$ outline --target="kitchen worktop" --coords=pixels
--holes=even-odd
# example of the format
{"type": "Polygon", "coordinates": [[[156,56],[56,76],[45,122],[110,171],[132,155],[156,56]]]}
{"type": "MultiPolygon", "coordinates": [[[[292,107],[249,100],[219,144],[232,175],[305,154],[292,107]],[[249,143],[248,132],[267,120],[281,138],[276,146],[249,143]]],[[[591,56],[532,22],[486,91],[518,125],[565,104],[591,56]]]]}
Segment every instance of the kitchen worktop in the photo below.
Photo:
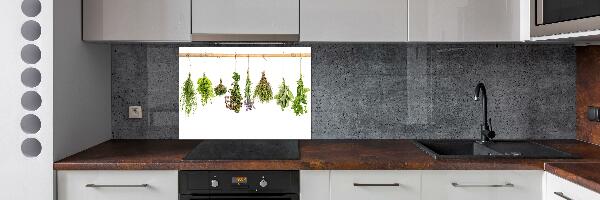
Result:
{"type": "Polygon", "coordinates": [[[188,140],[110,140],[96,146],[54,163],[54,170],[304,170],[308,169],[315,170],[397,170],[402,169],[427,170],[544,170],[544,163],[569,162],[600,162],[600,147],[595,145],[575,140],[543,140],[538,142],[574,154],[582,159],[466,159],[436,160],[418,148],[409,140],[310,140],[300,141],[300,160],[205,160],[185,161],[181,159],[194,148],[198,141],[188,140]]]}
{"type": "Polygon", "coordinates": [[[587,163],[565,162],[563,163],[546,163],[545,167],[545,171],[549,172],[572,182],[585,187],[596,192],[600,193],[600,174],[597,172],[600,167],[600,162],[587,163]]]}
{"type": "Polygon", "coordinates": [[[600,165],[600,146],[595,145],[575,140],[541,140],[537,142],[571,153],[581,159],[458,159],[436,160],[421,150],[410,140],[307,140],[299,142],[300,154],[300,160],[197,160],[191,161],[182,159],[197,145],[199,141],[187,140],[110,140],[96,146],[54,163],[54,170],[544,170],[600,193],[600,176],[596,172],[600,165]]]}

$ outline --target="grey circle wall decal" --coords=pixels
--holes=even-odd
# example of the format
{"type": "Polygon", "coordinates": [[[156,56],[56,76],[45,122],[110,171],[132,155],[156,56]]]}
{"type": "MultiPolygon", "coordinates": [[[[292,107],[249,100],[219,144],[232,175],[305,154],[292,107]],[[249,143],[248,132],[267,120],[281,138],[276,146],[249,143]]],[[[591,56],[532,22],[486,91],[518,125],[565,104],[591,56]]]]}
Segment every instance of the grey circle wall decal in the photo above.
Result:
{"type": "Polygon", "coordinates": [[[21,51],[21,57],[24,62],[28,64],[34,64],[38,62],[40,60],[41,56],[41,52],[38,46],[37,46],[33,44],[28,44],[23,47],[21,51]]]}
{"type": "Polygon", "coordinates": [[[21,123],[20,123],[22,130],[26,133],[30,134],[34,134],[38,132],[40,130],[41,126],[41,122],[39,118],[35,115],[31,114],[27,114],[21,119],[21,123]]]}
{"type": "Polygon", "coordinates": [[[41,105],[42,101],[41,97],[37,92],[33,91],[27,91],[22,95],[21,102],[23,108],[29,111],[33,111],[38,109],[41,105]]]}
{"type": "Polygon", "coordinates": [[[21,28],[21,33],[23,37],[27,40],[32,41],[36,40],[40,37],[41,33],[41,27],[39,23],[35,21],[31,20],[29,20],[24,23],[21,28]]]}
{"type": "Polygon", "coordinates": [[[21,5],[21,9],[23,13],[24,14],[29,17],[34,17],[38,15],[41,11],[41,2],[38,0],[24,0],[21,5]]]}
{"type": "Polygon", "coordinates": [[[33,138],[28,138],[24,140],[21,145],[21,150],[23,154],[27,157],[37,157],[41,152],[42,148],[41,144],[37,139],[33,138]]]}
{"type": "Polygon", "coordinates": [[[39,70],[35,68],[31,68],[31,67],[24,70],[21,75],[21,82],[26,86],[31,88],[35,87],[39,85],[41,81],[41,74],[39,70]]]}

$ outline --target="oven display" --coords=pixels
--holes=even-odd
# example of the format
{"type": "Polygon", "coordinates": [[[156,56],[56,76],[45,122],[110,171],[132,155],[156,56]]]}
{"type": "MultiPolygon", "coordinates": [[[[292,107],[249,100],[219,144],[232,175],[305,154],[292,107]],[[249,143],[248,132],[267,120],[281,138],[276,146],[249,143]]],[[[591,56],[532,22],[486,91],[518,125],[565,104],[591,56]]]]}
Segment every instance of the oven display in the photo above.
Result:
{"type": "Polygon", "coordinates": [[[237,185],[247,185],[248,179],[247,177],[239,176],[234,176],[236,177],[232,177],[232,184],[237,185]]]}

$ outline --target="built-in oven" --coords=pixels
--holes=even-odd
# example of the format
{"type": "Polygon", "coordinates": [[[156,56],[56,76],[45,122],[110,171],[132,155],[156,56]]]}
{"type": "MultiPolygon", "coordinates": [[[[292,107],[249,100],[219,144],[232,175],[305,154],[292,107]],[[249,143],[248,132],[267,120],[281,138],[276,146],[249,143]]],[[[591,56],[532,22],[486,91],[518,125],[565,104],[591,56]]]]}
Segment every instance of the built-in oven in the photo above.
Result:
{"type": "Polygon", "coordinates": [[[581,32],[596,30],[600,29],[600,0],[532,0],[532,10],[531,14],[532,20],[531,36],[536,37],[581,32]]]}
{"type": "Polygon", "coordinates": [[[179,200],[206,200],[210,199],[225,200],[242,200],[246,199],[259,200],[299,200],[299,171],[179,171],[179,200]]]}

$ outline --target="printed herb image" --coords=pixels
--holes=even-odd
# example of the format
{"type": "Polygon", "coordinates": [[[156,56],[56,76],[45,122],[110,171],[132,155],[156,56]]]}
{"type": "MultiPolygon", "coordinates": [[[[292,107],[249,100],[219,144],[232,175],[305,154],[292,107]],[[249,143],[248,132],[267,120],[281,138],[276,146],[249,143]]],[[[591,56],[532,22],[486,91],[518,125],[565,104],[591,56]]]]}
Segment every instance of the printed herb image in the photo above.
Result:
{"type": "Polygon", "coordinates": [[[197,104],[196,97],[196,93],[194,89],[193,81],[191,79],[191,73],[189,73],[187,78],[184,83],[180,99],[180,103],[181,105],[183,110],[185,111],[186,115],[191,115],[189,114],[193,113],[196,108],[197,104]]]}
{"type": "Polygon", "coordinates": [[[252,83],[250,79],[249,69],[248,67],[246,77],[246,81],[244,93],[245,98],[244,103],[244,104],[246,107],[246,111],[251,110],[254,108],[254,101],[251,95],[252,93],[251,89],[251,85],[252,83]]]}
{"type": "Polygon", "coordinates": [[[208,101],[214,97],[214,94],[211,81],[210,80],[206,75],[205,72],[202,77],[197,80],[197,85],[198,85],[197,89],[198,93],[201,97],[201,102],[202,106],[205,106],[208,102],[208,101]]]}
{"type": "Polygon", "coordinates": [[[220,96],[226,94],[227,92],[227,88],[223,85],[222,80],[221,78],[219,82],[219,83],[214,89],[214,91],[216,96],[220,96]]]}
{"type": "Polygon", "coordinates": [[[178,94],[179,98],[178,127],[178,135],[180,139],[307,139],[311,137],[311,77],[311,47],[257,46],[247,46],[237,47],[229,45],[207,46],[179,47],[178,56],[178,94]]]}
{"type": "Polygon", "coordinates": [[[282,81],[279,87],[278,93],[275,96],[276,101],[277,105],[279,105],[282,111],[290,105],[290,101],[291,103],[294,99],[293,93],[292,92],[289,87],[285,82],[285,78],[282,78],[282,81]]]}
{"type": "Polygon", "coordinates": [[[273,99],[273,94],[272,89],[269,82],[267,80],[265,71],[263,71],[262,74],[261,78],[258,84],[255,89],[254,93],[254,97],[258,97],[260,102],[262,103],[266,103],[273,99]]]}
{"type": "Polygon", "coordinates": [[[239,73],[235,72],[234,72],[232,77],[234,81],[232,85],[232,87],[229,92],[230,92],[231,96],[229,98],[229,105],[227,105],[227,109],[228,108],[236,113],[239,113],[242,105],[242,98],[239,85],[238,83],[240,79],[239,73]]]}
{"type": "Polygon", "coordinates": [[[299,79],[297,82],[297,93],[292,105],[293,112],[298,116],[307,113],[307,94],[310,90],[309,88],[305,88],[304,85],[302,78],[302,74],[301,74],[299,79]]]}

